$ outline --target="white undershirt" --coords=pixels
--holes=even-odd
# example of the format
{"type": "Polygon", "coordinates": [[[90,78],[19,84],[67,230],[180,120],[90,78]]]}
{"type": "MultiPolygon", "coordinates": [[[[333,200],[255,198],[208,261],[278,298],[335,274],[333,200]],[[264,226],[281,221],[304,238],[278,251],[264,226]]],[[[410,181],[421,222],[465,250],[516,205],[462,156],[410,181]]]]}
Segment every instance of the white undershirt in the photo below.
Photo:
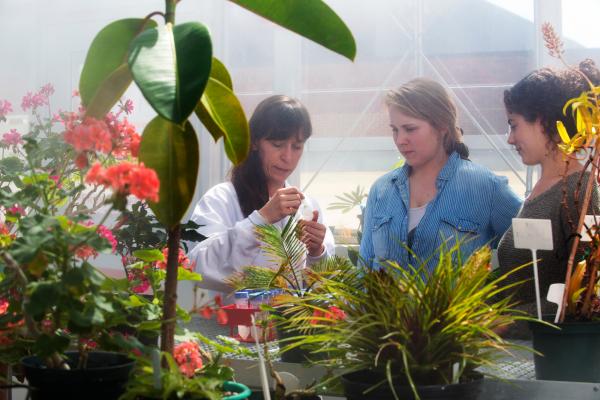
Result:
{"type": "Polygon", "coordinates": [[[409,209],[408,218],[408,232],[412,231],[420,222],[424,215],[427,207],[428,203],[420,207],[411,208],[409,209]]]}

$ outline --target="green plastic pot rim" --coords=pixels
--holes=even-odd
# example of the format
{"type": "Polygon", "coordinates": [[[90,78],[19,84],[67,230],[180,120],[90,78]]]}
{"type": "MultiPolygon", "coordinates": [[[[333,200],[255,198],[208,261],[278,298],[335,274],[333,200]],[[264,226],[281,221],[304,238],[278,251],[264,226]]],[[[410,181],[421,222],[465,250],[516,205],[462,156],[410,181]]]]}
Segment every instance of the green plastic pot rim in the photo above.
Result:
{"type": "Polygon", "coordinates": [[[229,396],[225,396],[222,400],[240,400],[247,399],[252,393],[250,389],[245,385],[237,382],[229,381],[225,381],[223,385],[224,390],[229,391],[235,392],[237,393],[229,396]]]}

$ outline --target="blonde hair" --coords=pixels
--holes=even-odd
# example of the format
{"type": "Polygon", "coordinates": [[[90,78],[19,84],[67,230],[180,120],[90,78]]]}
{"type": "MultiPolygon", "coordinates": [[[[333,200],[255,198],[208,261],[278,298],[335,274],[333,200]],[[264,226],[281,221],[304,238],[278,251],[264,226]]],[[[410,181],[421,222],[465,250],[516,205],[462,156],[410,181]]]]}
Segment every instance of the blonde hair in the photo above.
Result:
{"type": "Polygon", "coordinates": [[[404,114],[418,119],[425,120],[436,129],[446,133],[443,137],[443,146],[447,154],[457,152],[462,158],[467,159],[469,155],[469,150],[462,140],[462,131],[457,125],[457,109],[445,88],[437,82],[426,78],[416,78],[406,83],[397,89],[388,91],[385,102],[388,107],[394,107],[404,114]]]}

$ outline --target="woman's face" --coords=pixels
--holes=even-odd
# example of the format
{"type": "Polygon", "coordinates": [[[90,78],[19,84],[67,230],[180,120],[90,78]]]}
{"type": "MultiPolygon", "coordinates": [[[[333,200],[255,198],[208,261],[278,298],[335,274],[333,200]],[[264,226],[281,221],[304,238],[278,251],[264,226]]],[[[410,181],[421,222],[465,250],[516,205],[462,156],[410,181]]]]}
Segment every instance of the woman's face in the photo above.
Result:
{"type": "Polygon", "coordinates": [[[406,163],[415,169],[426,165],[430,163],[442,160],[447,156],[442,143],[443,134],[436,129],[427,121],[409,116],[403,113],[396,107],[390,106],[388,110],[394,141],[399,151],[405,159],[406,163]]]}
{"type": "Polygon", "coordinates": [[[290,176],[297,166],[303,152],[305,140],[302,131],[284,140],[260,139],[256,146],[260,157],[263,168],[269,187],[279,188],[284,186],[286,179],[290,176]]]}
{"type": "Polygon", "coordinates": [[[509,130],[508,143],[514,146],[525,165],[535,165],[540,164],[549,153],[549,140],[543,129],[542,125],[539,119],[533,122],[528,122],[521,114],[507,112],[509,130]]]}

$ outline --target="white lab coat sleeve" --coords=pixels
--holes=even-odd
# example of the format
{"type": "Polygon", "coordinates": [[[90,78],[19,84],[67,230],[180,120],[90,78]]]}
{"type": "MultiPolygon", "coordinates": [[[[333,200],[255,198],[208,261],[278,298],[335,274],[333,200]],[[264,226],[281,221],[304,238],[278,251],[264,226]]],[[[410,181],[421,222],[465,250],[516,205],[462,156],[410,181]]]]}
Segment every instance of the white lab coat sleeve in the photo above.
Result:
{"type": "Polygon", "coordinates": [[[313,210],[317,210],[319,214],[318,218],[318,222],[326,226],[326,233],[323,244],[324,246],[324,250],[322,254],[318,256],[312,256],[307,254],[307,265],[311,265],[319,261],[324,258],[331,257],[335,255],[335,244],[333,235],[327,223],[324,215],[317,201],[311,198],[307,198],[309,204],[313,210]]]}
{"type": "Polygon", "coordinates": [[[189,252],[188,256],[195,265],[196,271],[201,274],[203,279],[197,285],[202,288],[224,292],[232,291],[225,283],[224,280],[244,267],[252,264],[260,252],[259,243],[256,237],[254,227],[267,223],[256,210],[247,218],[237,220],[236,215],[239,215],[239,203],[233,187],[229,182],[212,187],[200,200],[196,206],[191,220],[202,226],[197,230],[208,238],[196,244],[189,252]]]}

